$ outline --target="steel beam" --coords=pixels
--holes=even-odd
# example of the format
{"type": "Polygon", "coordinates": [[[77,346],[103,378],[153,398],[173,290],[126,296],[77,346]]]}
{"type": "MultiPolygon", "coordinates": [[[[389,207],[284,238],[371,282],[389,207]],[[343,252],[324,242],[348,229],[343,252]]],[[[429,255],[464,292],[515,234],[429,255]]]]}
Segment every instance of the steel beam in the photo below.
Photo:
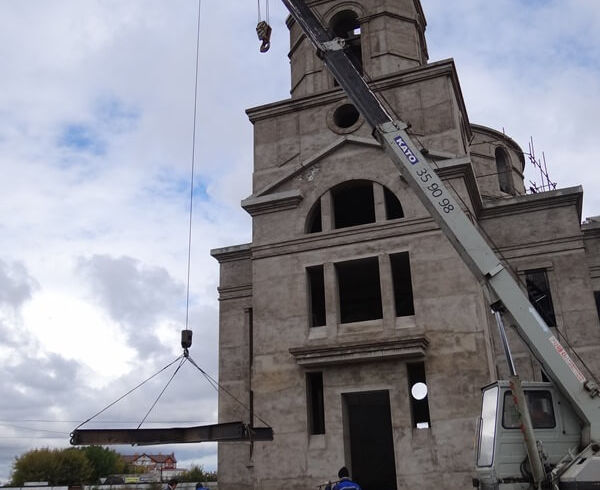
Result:
{"type": "Polygon", "coordinates": [[[186,443],[215,442],[273,441],[273,430],[269,427],[250,427],[240,422],[231,422],[211,425],[189,427],[138,429],[77,429],[72,432],[70,443],[74,445],[112,445],[121,444],[144,445],[152,445],[186,443]]]}

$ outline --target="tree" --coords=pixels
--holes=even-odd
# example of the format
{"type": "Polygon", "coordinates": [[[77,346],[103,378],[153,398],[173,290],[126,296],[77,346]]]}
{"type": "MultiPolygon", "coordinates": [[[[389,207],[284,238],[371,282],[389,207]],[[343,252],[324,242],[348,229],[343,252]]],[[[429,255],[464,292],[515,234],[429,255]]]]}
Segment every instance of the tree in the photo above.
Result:
{"type": "Polygon", "coordinates": [[[217,476],[216,472],[205,471],[201,465],[193,465],[190,469],[182,474],[178,477],[179,481],[186,482],[202,482],[217,481],[217,476]]]}
{"type": "Polygon", "coordinates": [[[31,450],[16,458],[14,462],[11,485],[16,486],[22,486],[27,481],[46,481],[52,486],[71,485],[89,482],[92,472],[92,466],[83,452],[77,449],[54,449],[45,448],[31,450]]]}
{"type": "Polygon", "coordinates": [[[92,467],[92,472],[89,483],[97,483],[101,477],[102,478],[112,474],[120,474],[125,473],[126,463],[116,451],[99,446],[88,446],[80,450],[85,454],[92,467]]]}

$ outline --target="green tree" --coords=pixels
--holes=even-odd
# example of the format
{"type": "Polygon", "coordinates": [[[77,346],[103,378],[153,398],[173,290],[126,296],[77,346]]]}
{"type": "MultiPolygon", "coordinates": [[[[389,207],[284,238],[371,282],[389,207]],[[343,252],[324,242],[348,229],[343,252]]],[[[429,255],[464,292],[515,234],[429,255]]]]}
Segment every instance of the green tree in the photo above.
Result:
{"type": "Polygon", "coordinates": [[[217,481],[217,476],[216,472],[205,471],[201,465],[194,465],[187,471],[182,474],[178,477],[179,481],[186,482],[206,482],[217,481]]]}
{"type": "Polygon", "coordinates": [[[46,481],[51,485],[55,486],[80,484],[88,482],[92,474],[92,466],[83,452],[77,449],[55,449],[43,448],[29,451],[16,458],[13,467],[11,484],[15,486],[22,486],[27,481],[46,481]]]}
{"type": "Polygon", "coordinates": [[[112,474],[120,474],[125,473],[126,463],[116,451],[99,446],[88,446],[80,450],[85,454],[92,467],[92,473],[90,479],[90,483],[97,483],[101,477],[102,478],[112,474]]]}

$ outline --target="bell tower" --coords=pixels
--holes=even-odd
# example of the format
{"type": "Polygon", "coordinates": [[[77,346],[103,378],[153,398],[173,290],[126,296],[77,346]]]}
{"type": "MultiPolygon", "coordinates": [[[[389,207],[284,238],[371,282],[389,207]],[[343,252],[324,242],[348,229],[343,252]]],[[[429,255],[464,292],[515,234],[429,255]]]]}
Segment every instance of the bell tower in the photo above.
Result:
{"type": "MultiPolygon", "coordinates": [[[[329,0],[307,2],[323,23],[334,36],[343,38],[350,46],[356,65],[373,80],[426,64],[428,59],[425,35],[426,21],[421,6],[420,0],[376,0],[350,1],[329,0]]],[[[287,23],[290,30],[291,92],[293,98],[314,94],[335,87],[337,83],[324,67],[314,48],[294,20],[290,16],[287,23]]]]}

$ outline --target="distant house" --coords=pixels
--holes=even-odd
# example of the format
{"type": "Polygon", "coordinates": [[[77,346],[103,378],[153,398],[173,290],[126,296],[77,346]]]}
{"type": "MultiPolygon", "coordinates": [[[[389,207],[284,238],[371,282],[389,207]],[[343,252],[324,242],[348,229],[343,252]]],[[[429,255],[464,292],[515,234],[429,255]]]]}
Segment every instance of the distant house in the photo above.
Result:
{"type": "Polygon", "coordinates": [[[174,453],[168,454],[159,454],[137,453],[132,455],[122,455],[123,460],[128,464],[142,469],[147,472],[155,471],[174,470],[177,468],[177,462],[174,453]]]}

